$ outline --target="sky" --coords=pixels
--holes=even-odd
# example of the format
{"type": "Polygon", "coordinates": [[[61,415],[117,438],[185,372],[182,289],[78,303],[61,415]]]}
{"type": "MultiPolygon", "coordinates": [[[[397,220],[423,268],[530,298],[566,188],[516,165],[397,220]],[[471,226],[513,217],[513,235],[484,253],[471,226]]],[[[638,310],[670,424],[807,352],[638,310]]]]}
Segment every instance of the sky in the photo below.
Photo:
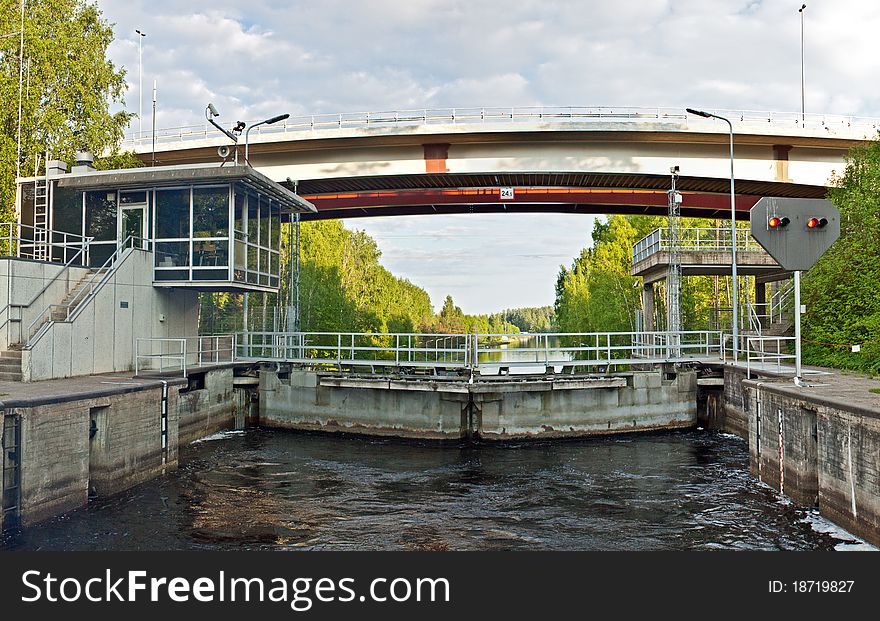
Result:
{"type": "MultiPolygon", "coordinates": [[[[138,29],[147,34],[142,41],[144,128],[150,128],[151,81],[159,82],[157,128],[204,123],[204,107],[212,101],[226,119],[261,119],[288,111],[291,115],[423,108],[544,105],[686,107],[797,112],[801,106],[801,2],[774,0],[373,0],[360,1],[216,0],[200,4],[167,0],[97,0],[106,19],[115,25],[109,57],[127,70],[126,110],[139,111],[138,29]]],[[[581,215],[501,215],[360,218],[345,225],[363,229],[377,240],[385,267],[425,288],[438,308],[447,293],[468,313],[488,313],[506,308],[552,304],[559,265],[568,265],[589,242],[594,217],[581,215]]],[[[809,2],[804,14],[805,111],[880,117],[880,47],[880,3],[875,0],[824,0],[809,2]]]]}

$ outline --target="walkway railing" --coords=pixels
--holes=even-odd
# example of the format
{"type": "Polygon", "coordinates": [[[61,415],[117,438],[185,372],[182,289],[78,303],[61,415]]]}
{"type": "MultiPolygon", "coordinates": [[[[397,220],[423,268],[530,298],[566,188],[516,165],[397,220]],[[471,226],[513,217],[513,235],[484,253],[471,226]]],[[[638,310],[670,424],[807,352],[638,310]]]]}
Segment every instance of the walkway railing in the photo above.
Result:
{"type": "MultiPolygon", "coordinates": [[[[682,108],[546,106],[526,106],[522,107],[491,107],[416,109],[391,111],[338,113],[297,116],[275,124],[256,127],[254,135],[272,135],[297,134],[318,130],[363,129],[390,127],[461,124],[492,125],[518,123],[580,124],[609,122],[639,125],[648,122],[673,123],[683,130],[717,130],[727,133],[727,126],[716,120],[687,115],[682,108]]],[[[766,133],[775,127],[787,134],[817,135],[855,139],[874,139],[880,126],[880,119],[839,115],[807,114],[803,120],[800,112],[734,110],[709,110],[734,121],[737,131],[751,130],[766,133]]],[[[157,129],[156,145],[222,137],[208,123],[157,129]]],[[[123,149],[152,145],[152,131],[130,133],[123,142],[123,149]]]]}
{"type": "Polygon", "coordinates": [[[343,365],[386,365],[421,367],[466,367],[469,362],[469,345],[472,335],[462,334],[392,333],[374,333],[282,332],[249,332],[237,334],[236,357],[246,359],[283,361],[297,363],[343,365]]]}
{"type": "Polygon", "coordinates": [[[235,336],[231,334],[178,338],[138,338],[136,342],[135,363],[135,375],[151,374],[180,374],[184,377],[194,368],[233,362],[235,347],[235,336]]]}
{"type": "Polygon", "coordinates": [[[70,233],[35,227],[14,222],[0,222],[0,256],[8,256],[60,263],[69,263],[76,259],[83,265],[88,265],[88,247],[93,238],[70,233]]]}
{"type": "Polygon", "coordinates": [[[751,378],[751,371],[774,371],[778,373],[792,372],[796,361],[796,356],[793,352],[795,345],[795,337],[777,336],[746,336],[745,350],[747,371],[747,377],[751,378]],[[783,367],[784,361],[793,366],[783,367]]]}
{"type": "Polygon", "coordinates": [[[606,370],[616,366],[701,360],[719,361],[723,359],[722,333],[713,331],[690,331],[678,333],[652,332],[648,333],[630,332],[506,334],[300,333],[249,332],[236,334],[235,360],[272,361],[333,366],[339,368],[344,366],[425,367],[474,370],[503,367],[539,367],[541,372],[550,367],[600,367],[606,370]]]}
{"type": "MultiPolygon", "coordinates": [[[[727,252],[731,251],[731,234],[729,228],[684,228],[679,231],[679,251],[727,252]]],[[[643,261],[652,255],[670,249],[668,228],[658,228],[637,242],[633,247],[633,264],[643,261]]],[[[765,252],[747,229],[736,229],[737,250],[745,252],[765,252]]]]}

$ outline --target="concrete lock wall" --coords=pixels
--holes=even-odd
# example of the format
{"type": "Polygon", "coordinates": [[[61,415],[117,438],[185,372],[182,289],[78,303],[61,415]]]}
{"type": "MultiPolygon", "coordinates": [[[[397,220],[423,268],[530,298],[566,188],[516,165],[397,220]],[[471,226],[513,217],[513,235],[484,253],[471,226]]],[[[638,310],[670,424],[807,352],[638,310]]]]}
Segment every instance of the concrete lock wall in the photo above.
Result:
{"type": "Polygon", "coordinates": [[[853,406],[799,394],[797,388],[790,384],[745,380],[743,384],[747,400],[752,403],[749,414],[750,469],[753,475],[800,504],[817,507],[823,516],[876,545],[880,544],[880,418],[876,413],[853,406]]]}
{"type": "Polygon", "coordinates": [[[179,413],[179,435],[181,444],[185,444],[223,430],[244,426],[236,423],[236,415],[238,411],[238,401],[233,394],[233,368],[210,370],[203,375],[203,387],[192,389],[185,387],[180,391],[178,399],[179,413]]]}
{"type": "Polygon", "coordinates": [[[264,427],[382,435],[408,438],[457,439],[462,436],[462,419],[467,416],[468,393],[466,387],[456,386],[442,392],[437,382],[410,382],[387,380],[349,380],[334,378],[322,378],[314,371],[291,371],[285,379],[281,379],[276,371],[264,369],[260,373],[259,415],[260,425],[264,427]]]}
{"type": "Polygon", "coordinates": [[[57,322],[29,349],[24,350],[22,358],[22,374],[25,382],[109,372],[133,370],[137,338],[171,338],[195,335],[198,331],[198,299],[197,292],[153,287],[152,254],[137,249],[127,251],[118,270],[92,300],[72,322],[57,322]]]}
{"type": "Polygon", "coordinates": [[[262,369],[260,375],[260,426],[432,439],[455,439],[472,435],[488,440],[543,437],[570,437],[693,426],[696,420],[696,375],[692,372],[683,372],[668,380],[659,373],[637,373],[627,376],[586,380],[529,381],[502,384],[437,381],[413,382],[334,378],[307,371],[292,371],[282,379],[276,370],[262,369]]]}
{"type": "Polygon", "coordinates": [[[177,466],[178,420],[177,393],[180,386],[172,384],[167,387],[167,431],[163,448],[162,404],[163,388],[154,383],[148,387],[105,395],[8,408],[6,413],[20,415],[22,424],[21,479],[21,523],[26,526],[87,504],[89,493],[102,496],[118,493],[177,466]]]}

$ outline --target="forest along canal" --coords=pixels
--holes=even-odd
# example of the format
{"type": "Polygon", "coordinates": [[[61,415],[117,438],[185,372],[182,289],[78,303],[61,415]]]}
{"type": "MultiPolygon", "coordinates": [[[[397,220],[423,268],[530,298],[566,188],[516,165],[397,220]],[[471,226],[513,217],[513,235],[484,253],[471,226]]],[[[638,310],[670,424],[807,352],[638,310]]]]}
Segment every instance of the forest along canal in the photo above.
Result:
{"type": "Polygon", "coordinates": [[[244,432],[227,432],[182,448],[180,470],[111,498],[92,501],[87,507],[6,537],[0,545],[4,549],[134,550],[139,549],[367,549],[444,550],[475,549],[520,550],[546,549],[575,550],[839,549],[870,548],[811,512],[794,506],[747,475],[747,445],[735,437],[698,430],[610,437],[568,442],[530,442],[485,446],[447,446],[254,429],[244,432]]]}

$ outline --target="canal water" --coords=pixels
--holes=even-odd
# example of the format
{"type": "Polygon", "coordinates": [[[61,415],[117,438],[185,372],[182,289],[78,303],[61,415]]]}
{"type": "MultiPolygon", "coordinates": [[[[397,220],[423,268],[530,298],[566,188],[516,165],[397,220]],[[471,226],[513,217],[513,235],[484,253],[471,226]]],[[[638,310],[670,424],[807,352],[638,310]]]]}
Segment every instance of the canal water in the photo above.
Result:
{"type": "Polygon", "coordinates": [[[731,436],[697,430],[610,437],[568,442],[532,442],[485,446],[450,446],[260,430],[224,433],[182,448],[179,470],[111,498],[92,501],[87,507],[23,531],[7,535],[0,548],[35,550],[295,549],[318,550],[635,550],[844,549],[869,547],[810,512],[796,507],[747,475],[747,446],[731,436]]]}

